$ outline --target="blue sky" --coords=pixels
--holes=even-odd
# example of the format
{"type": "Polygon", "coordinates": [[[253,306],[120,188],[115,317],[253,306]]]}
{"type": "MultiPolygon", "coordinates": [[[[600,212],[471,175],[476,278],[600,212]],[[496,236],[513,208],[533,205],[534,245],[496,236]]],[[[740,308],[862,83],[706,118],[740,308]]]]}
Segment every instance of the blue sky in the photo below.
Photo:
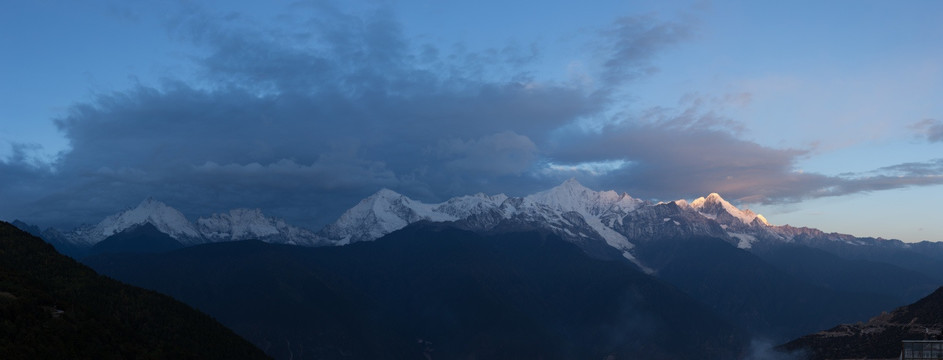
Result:
{"type": "Polygon", "coordinates": [[[0,219],[19,218],[50,227],[93,221],[151,195],[193,216],[247,206],[316,229],[382,186],[428,202],[475,192],[521,195],[547,188],[573,176],[591,188],[623,190],[639,198],[660,200],[689,199],[712,192],[765,215],[773,223],[816,227],[824,230],[913,241],[943,239],[937,204],[943,195],[943,73],[943,4],[933,1],[725,2],[597,1],[590,6],[576,1],[514,2],[502,1],[444,2],[418,1],[233,1],[163,1],[37,1],[8,4],[0,16],[0,219]]]}

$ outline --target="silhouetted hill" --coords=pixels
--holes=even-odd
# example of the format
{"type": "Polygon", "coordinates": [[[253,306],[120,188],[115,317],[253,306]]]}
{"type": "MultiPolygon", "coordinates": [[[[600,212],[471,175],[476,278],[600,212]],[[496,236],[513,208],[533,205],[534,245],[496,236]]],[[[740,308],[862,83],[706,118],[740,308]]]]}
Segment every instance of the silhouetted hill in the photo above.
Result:
{"type": "Polygon", "coordinates": [[[126,285],[97,274],[92,270],[56,252],[51,245],[4,222],[0,222],[0,358],[13,359],[264,359],[265,354],[209,317],[188,306],[161,294],[126,285]]]}
{"type": "Polygon", "coordinates": [[[738,357],[746,343],[745,335],[685,294],[637,270],[627,261],[606,261],[587,257],[580,248],[555,236],[534,232],[481,235],[440,225],[416,224],[377,240],[342,247],[304,248],[250,241],[202,245],[161,254],[105,255],[87,259],[93,267],[123,280],[170,294],[212,315],[278,358],[310,359],[319,358],[400,359],[404,358],[559,359],[613,358],[618,359],[729,359],[738,357]]]}
{"type": "Polygon", "coordinates": [[[792,351],[803,350],[807,352],[810,360],[841,358],[897,358],[900,353],[902,340],[940,339],[943,332],[943,288],[940,288],[928,296],[912,304],[897,309],[889,313],[883,313],[864,323],[840,325],[825,331],[801,337],[778,347],[784,351],[792,351]]]}

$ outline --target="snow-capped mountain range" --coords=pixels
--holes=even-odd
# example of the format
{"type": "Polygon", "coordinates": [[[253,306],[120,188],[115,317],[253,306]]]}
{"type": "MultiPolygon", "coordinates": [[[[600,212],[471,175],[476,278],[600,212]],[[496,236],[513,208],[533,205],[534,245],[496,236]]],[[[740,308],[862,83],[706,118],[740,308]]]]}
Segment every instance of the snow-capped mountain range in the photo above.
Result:
{"type": "Polygon", "coordinates": [[[489,230],[500,225],[525,224],[550,230],[565,238],[602,240],[610,246],[623,251],[632,249],[634,242],[645,241],[655,235],[678,233],[700,233],[732,239],[749,238],[749,241],[740,241],[740,246],[748,248],[755,238],[789,239],[789,234],[779,232],[762,217],[749,210],[740,210],[715,193],[688,203],[685,199],[667,203],[654,203],[611,191],[598,192],[585,187],[572,178],[556,187],[524,197],[509,197],[502,194],[490,196],[482,194],[454,198],[441,204],[425,204],[389,190],[381,190],[347,211],[335,222],[320,232],[330,243],[341,245],[361,241],[373,240],[407,225],[422,220],[437,222],[451,221],[471,230],[489,230]]]}
{"type": "Polygon", "coordinates": [[[451,222],[459,227],[476,231],[498,231],[518,229],[540,229],[551,232],[580,246],[590,254],[615,250],[625,258],[635,261],[632,249],[637,245],[661,237],[700,235],[722,238],[742,249],[751,249],[756,243],[773,242],[803,242],[812,239],[851,243],[873,241],[840,234],[829,234],[813,229],[771,225],[763,216],[746,209],[739,209],[715,193],[690,201],[654,202],[637,199],[614,191],[594,191],[571,179],[554,188],[523,197],[478,194],[453,198],[441,203],[429,204],[414,200],[388,189],[383,189],[361,201],[319,232],[293,226],[280,219],[266,216],[259,209],[234,209],[227,213],[215,214],[190,222],[183,214],[169,206],[153,199],[146,199],[137,206],[110,216],[95,225],[80,227],[68,233],[44,232],[64,240],[72,246],[89,247],[111,236],[136,226],[148,223],[185,245],[252,239],[259,239],[267,242],[309,246],[344,245],[364,241],[372,241],[417,221],[451,222]]]}
{"type": "Polygon", "coordinates": [[[185,245],[193,245],[214,242],[256,239],[277,243],[311,246],[325,245],[320,242],[321,238],[312,231],[289,225],[281,219],[266,216],[258,209],[234,209],[224,213],[198,218],[195,223],[191,222],[179,211],[159,201],[148,198],[137,206],[107,217],[97,224],[81,226],[68,233],[61,233],[61,237],[73,245],[89,247],[111,236],[144,224],[154,225],[157,229],[185,245]]]}

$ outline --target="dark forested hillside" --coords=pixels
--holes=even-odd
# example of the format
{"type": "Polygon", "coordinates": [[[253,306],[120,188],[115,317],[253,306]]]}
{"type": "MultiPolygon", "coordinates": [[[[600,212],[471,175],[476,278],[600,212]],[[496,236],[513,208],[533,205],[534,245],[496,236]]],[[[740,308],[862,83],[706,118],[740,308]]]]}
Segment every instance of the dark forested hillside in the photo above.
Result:
{"type": "Polygon", "coordinates": [[[126,285],[105,277],[59,253],[49,244],[4,222],[0,222],[0,358],[7,359],[263,359],[265,354],[208,316],[162,294],[126,285]]]}
{"type": "Polygon", "coordinates": [[[136,284],[164,292],[209,313],[277,358],[309,359],[320,358],[399,359],[405,358],[552,359],[683,359],[729,359],[738,357],[747,340],[745,335],[688,296],[639,271],[627,261],[607,261],[590,258],[576,246],[551,235],[534,232],[482,235],[434,224],[417,224],[375,241],[341,247],[305,248],[250,241],[202,245],[161,254],[104,255],[87,259],[98,270],[136,284]]]}
{"type": "Polygon", "coordinates": [[[935,292],[912,304],[878,315],[866,322],[839,325],[830,329],[801,337],[781,346],[780,349],[787,351],[803,351],[809,354],[809,359],[814,360],[840,358],[896,358],[900,353],[902,340],[943,339],[943,288],[939,288],[935,292]]]}

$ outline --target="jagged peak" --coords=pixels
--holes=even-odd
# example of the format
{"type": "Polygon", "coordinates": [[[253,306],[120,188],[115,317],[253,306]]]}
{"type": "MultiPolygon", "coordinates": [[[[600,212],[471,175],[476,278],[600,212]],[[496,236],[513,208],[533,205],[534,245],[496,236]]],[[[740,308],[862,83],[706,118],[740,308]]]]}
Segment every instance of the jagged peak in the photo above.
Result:
{"type": "Polygon", "coordinates": [[[262,219],[266,220],[270,218],[264,214],[260,208],[233,208],[226,212],[218,213],[214,213],[208,216],[202,216],[196,220],[199,223],[204,222],[210,219],[262,219]]]}
{"type": "Polygon", "coordinates": [[[715,192],[711,192],[707,197],[699,197],[694,200],[690,203],[691,206],[698,209],[710,204],[724,204],[731,205],[722,196],[715,192]]]}
{"type": "Polygon", "coordinates": [[[506,194],[502,193],[495,194],[493,195],[489,195],[482,192],[481,192],[474,194],[474,197],[482,199],[490,200],[503,201],[507,199],[508,197],[506,194]]]}
{"type": "Polygon", "coordinates": [[[525,199],[531,202],[565,208],[571,210],[575,209],[575,204],[583,202],[587,194],[596,194],[596,192],[583,186],[574,177],[559,185],[550,189],[525,196],[525,199]]]}
{"type": "Polygon", "coordinates": [[[482,192],[480,192],[473,195],[468,195],[453,197],[449,199],[442,203],[437,204],[433,204],[433,206],[440,207],[449,204],[466,202],[466,201],[474,199],[483,202],[492,202],[498,204],[508,199],[509,197],[502,193],[497,194],[493,195],[488,195],[482,192]]]}
{"type": "Polygon", "coordinates": [[[176,239],[185,238],[199,238],[199,234],[193,226],[181,212],[152,197],[146,197],[138,206],[107,217],[96,225],[91,231],[94,235],[90,239],[93,243],[133,226],[146,223],[151,223],[163,232],[167,233],[176,239]]]}
{"type": "Polygon", "coordinates": [[[582,186],[578,180],[574,177],[572,177],[568,179],[561,183],[561,186],[582,186]]]}
{"type": "Polygon", "coordinates": [[[372,213],[376,214],[379,213],[387,212],[388,207],[396,203],[401,203],[409,207],[413,202],[411,199],[401,194],[387,188],[383,188],[366,198],[362,199],[357,205],[349,209],[342,214],[338,221],[349,221],[352,219],[362,219],[368,216],[372,213]]]}
{"type": "Polygon", "coordinates": [[[620,194],[613,190],[603,191],[596,191],[588,188],[579,183],[575,178],[571,178],[560,185],[544,191],[525,196],[523,200],[526,206],[537,206],[566,211],[574,211],[595,216],[605,212],[612,211],[623,214],[637,209],[644,201],[633,198],[626,193],[620,194]]]}
{"type": "Polygon", "coordinates": [[[166,204],[158,200],[151,196],[148,196],[138,204],[136,208],[147,208],[164,207],[168,207],[166,204]]]}
{"type": "Polygon", "coordinates": [[[109,217],[114,217],[133,216],[130,214],[138,214],[143,215],[147,218],[152,218],[166,216],[177,216],[184,217],[179,211],[163,202],[149,196],[140,202],[136,207],[130,208],[111,216],[109,217]]]}
{"type": "Polygon", "coordinates": [[[398,201],[409,203],[411,199],[395,191],[386,188],[382,188],[370,196],[369,196],[361,200],[357,205],[345,212],[345,215],[352,214],[364,211],[367,209],[372,209],[378,206],[383,207],[398,201]]]}
{"type": "Polygon", "coordinates": [[[745,224],[749,225],[758,220],[763,224],[769,226],[768,221],[761,215],[755,213],[748,209],[741,209],[733,205],[729,202],[725,200],[718,193],[714,192],[705,197],[700,197],[691,202],[690,206],[703,214],[708,214],[715,215],[718,210],[722,210],[735,217],[745,224]]]}
{"type": "Polygon", "coordinates": [[[739,210],[738,208],[723,198],[718,192],[713,192],[705,197],[698,197],[688,204],[696,209],[701,209],[713,205],[720,205],[724,208],[729,210],[731,208],[739,210]]]}
{"type": "Polygon", "coordinates": [[[260,208],[235,208],[228,211],[231,216],[243,216],[260,217],[264,218],[266,217],[260,208]]]}
{"type": "Polygon", "coordinates": [[[367,198],[368,199],[393,199],[400,198],[406,196],[387,188],[382,188],[367,198]]]}
{"type": "Polygon", "coordinates": [[[770,224],[765,217],[761,214],[756,214],[756,216],[754,220],[754,223],[758,222],[763,225],[768,226],[770,226],[770,224]]]}
{"type": "Polygon", "coordinates": [[[583,185],[575,178],[570,178],[552,189],[563,189],[579,191],[585,191],[583,190],[593,191],[583,185]]]}
{"type": "Polygon", "coordinates": [[[540,195],[545,196],[552,194],[570,194],[593,193],[597,192],[584,186],[578,181],[574,178],[570,178],[559,185],[544,191],[539,192],[531,195],[530,196],[540,195]]]}

